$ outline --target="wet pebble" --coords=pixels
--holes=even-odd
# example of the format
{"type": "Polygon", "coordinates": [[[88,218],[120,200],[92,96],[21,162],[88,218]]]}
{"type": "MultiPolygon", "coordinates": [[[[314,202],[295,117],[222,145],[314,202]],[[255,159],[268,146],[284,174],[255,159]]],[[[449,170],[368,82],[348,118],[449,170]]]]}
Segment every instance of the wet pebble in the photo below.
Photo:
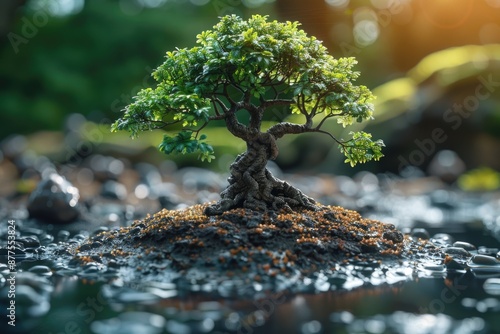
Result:
{"type": "Polygon", "coordinates": [[[52,272],[50,268],[48,266],[40,265],[36,265],[29,269],[29,272],[31,272],[37,275],[41,276],[48,277],[52,276],[52,272]]]}
{"type": "Polygon", "coordinates": [[[174,209],[182,202],[182,200],[177,194],[173,193],[161,192],[158,196],[158,200],[160,204],[161,207],[169,210],[174,209]]]}
{"type": "Polygon", "coordinates": [[[33,288],[27,285],[17,285],[15,294],[16,308],[20,314],[17,315],[20,317],[39,317],[44,315],[50,310],[49,298],[39,293],[33,288]]]}
{"type": "Polygon", "coordinates": [[[411,236],[416,239],[419,239],[428,240],[430,237],[429,233],[426,229],[422,228],[414,228],[411,233],[411,236]]]}
{"type": "Polygon", "coordinates": [[[335,312],[331,314],[330,313],[329,319],[332,323],[337,324],[345,324],[343,325],[349,324],[353,322],[355,318],[353,314],[350,312],[346,311],[342,311],[340,312],[335,312]]]}
{"type": "Polygon", "coordinates": [[[466,268],[466,264],[461,261],[460,262],[454,259],[451,259],[451,260],[445,263],[447,269],[450,270],[462,270],[466,268]]]}
{"type": "MultiPolygon", "coordinates": [[[[145,312],[124,312],[117,317],[109,319],[95,321],[91,323],[91,330],[96,334],[135,334],[139,333],[144,334],[155,334],[163,333],[165,326],[168,326],[164,317],[156,314],[145,312]]],[[[172,332],[175,333],[182,333],[180,332],[172,332]]]]}
{"type": "Polygon", "coordinates": [[[442,209],[452,209],[456,207],[456,198],[454,198],[453,193],[450,192],[442,189],[440,189],[433,191],[430,195],[430,197],[431,205],[442,209]]]}
{"type": "Polygon", "coordinates": [[[0,274],[2,275],[6,275],[10,273],[10,271],[8,265],[3,263],[0,263],[0,274]]]}
{"type": "Polygon", "coordinates": [[[459,247],[464,249],[468,251],[472,251],[476,250],[476,247],[473,245],[467,242],[459,241],[457,241],[453,243],[453,247],[459,247]]]}
{"type": "Polygon", "coordinates": [[[490,312],[494,312],[500,310],[500,301],[496,298],[486,298],[482,300],[479,300],[476,304],[476,310],[479,312],[483,313],[490,312]]]}
{"type": "Polygon", "coordinates": [[[40,243],[44,244],[45,245],[46,245],[53,242],[54,238],[54,236],[50,234],[46,234],[41,237],[40,238],[40,243]]]}
{"type": "Polygon", "coordinates": [[[65,230],[61,230],[57,233],[57,237],[58,241],[65,242],[67,241],[70,235],[70,232],[65,230]]]}
{"type": "Polygon", "coordinates": [[[472,263],[482,265],[499,265],[500,263],[500,261],[493,257],[484,255],[475,255],[472,259],[472,263]]]}
{"type": "Polygon", "coordinates": [[[23,227],[23,234],[28,235],[33,235],[38,237],[39,238],[40,238],[47,233],[43,230],[35,228],[27,227],[23,227]]]}
{"type": "Polygon", "coordinates": [[[122,303],[137,303],[146,304],[153,303],[161,298],[152,293],[148,292],[141,291],[123,287],[121,282],[113,282],[113,284],[103,286],[102,291],[103,296],[114,301],[122,303]]]}
{"type": "Polygon", "coordinates": [[[167,331],[171,333],[185,334],[189,334],[192,332],[191,331],[190,327],[186,324],[183,323],[176,320],[169,320],[166,326],[167,331]]]}
{"type": "Polygon", "coordinates": [[[431,241],[437,244],[444,245],[451,245],[453,242],[453,238],[451,235],[444,233],[438,233],[433,236],[432,237],[431,241]]]}
{"type": "Polygon", "coordinates": [[[402,242],[404,238],[402,233],[396,230],[392,231],[388,231],[384,232],[382,237],[388,240],[390,240],[396,243],[398,243],[402,242]]]}
{"type": "Polygon", "coordinates": [[[454,182],[465,170],[465,165],[464,161],[460,158],[456,152],[449,150],[442,150],[437,152],[430,162],[428,167],[428,171],[430,175],[438,177],[442,180],[448,183],[454,182]]]}
{"type": "Polygon", "coordinates": [[[175,176],[176,178],[181,180],[184,190],[188,193],[196,193],[201,190],[205,189],[206,190],[220,191],[224,187],[226,183],[221,176],[211,171],[204,169],[192,167],[187,167],[189,168],[184,168],[178,171],[175,176]]]}
{"type": "Polygon", "coordinates": [[[157,167],[151,164],[147,163],[139,163],[135,165],[135,170],[139,173],[140,177],[140,181],[150,187],[152,187],[161,183],[162,181],[162,177],[157,167]]]}
{"type": "Polygon", "coordinates": [[[79,243],[87,239],[88,235],[88,233],[84,231],[81,233],[79,233],[73,236],[71,239],[79,243]]]}
{"type": "Polygon", "coordinates": [[[90,250],[92,248],[91,244],[85,244],[81,245],[78,249],[80,251],[84,251],[82,252],[90,250]]]}
{"type": "Polygon", "coordinates": [[[75,220],[80,214],[79,210],[77,206],[79,198],[79,192],[77,188],[73,186],[70,182],[60,175],[53,173],[49,177],[42,179],[35,190],[31,194],[28,200],[27,207],[30,217],[51,223],[69,223],[75,220]]]}
{"type": "Polygon", "coordinates": [[[483,287],[484,291],[485,289],[485,292],[491,295],[500,296],[500,278],[489,278],[484,282],[483,287]]]}
{"type": "Polygon", "coordinates": [[[25,136],[21,135],[10,135],[1,142],[0,146],[4,156],[6,157],[13,158],[18,156],[22,154],[26,150],[27,146],[27,140],[25,136]]]}
{"type": "Polygon", "coordinates": [[[40,242],[37,236],[26,236],[26,237],[22,237],[17,239],[17,241],[21,242],[24,246],[26,248],[35,248],[40,246],[40,242]]]}
{"type": "Polygon", "coordinates": [[[498,251],[498,248],[491,248],[483,247],[479,247],[478,252],[478,254],[490,256],[494,256],[498,251]]]}
{"type": "Polygon", "coordinates": [[[116,179],[124,171],[125,165],[122,161],[113,157],[96,154],[90,160],[90,166],[96,177],[100,179],[116,179]]]}
{"type": "Polygon", "coordinates": [[[106,226],[102,226],[98,228],[92,233],[92,236],[95,236],[103,232],[105,232],[109,231],[109,228],[106,226]]]}
{"type": "Polygon", "coordinates": [[[316,334],[321,332],[322,328],[322,326],[320,322],[316,320],[312,320],[301,325],[301,333],[304,334],[316,334]]]}
{"type": "Polygon", "coordinates": [[[452,256],[456,256],[465,257],[471,256],[471,255],[468,251],[463,248],[459,247],[447,247],[444,249],[445,253],[446,253],[452,256]]]}
{"type": "Polygon", "coordinates": [[[468,263],[469,268],[473,271],[477,273],[482,273],[480,272],[489,273],[495,273],[500,272],[500,261],[494,257],[485,255],[475,255],[468,263]]]}
{"type": "Polygon", "coordinates": [[[125,200],[127,196],[127,190],[125,186],[123,184],[113,180],[106,180],[102,185],[101,192],[101,196],[107,198],[121,200],[125,200]]]}

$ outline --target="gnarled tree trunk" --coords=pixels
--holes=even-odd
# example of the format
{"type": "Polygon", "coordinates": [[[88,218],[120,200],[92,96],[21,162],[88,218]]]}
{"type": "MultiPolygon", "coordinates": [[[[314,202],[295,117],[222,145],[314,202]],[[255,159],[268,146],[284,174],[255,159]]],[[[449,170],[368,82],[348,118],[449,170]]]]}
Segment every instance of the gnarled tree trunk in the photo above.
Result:
{"type": "Polygon", "coordinates": [[[315,210],[318,208],[313,199],[305,195],[299,190],[288,183],[274,177],[266,167],[267,161],[274,158],[278,155],[278,151],[275,139],[270,133],[258,133],[255,140],[247,141],[247,151],[237,156],[236,160],[231,164],[230,169],[231,175],[228,179],[229,185],[221,194],[221,198],[219,202],[208,207],[205,212],[208,215],[217,215],[234,208],[244,208],[261,211],[272,210],[277,210],[284,208],[289,210],[300,207],[315,210]]]}

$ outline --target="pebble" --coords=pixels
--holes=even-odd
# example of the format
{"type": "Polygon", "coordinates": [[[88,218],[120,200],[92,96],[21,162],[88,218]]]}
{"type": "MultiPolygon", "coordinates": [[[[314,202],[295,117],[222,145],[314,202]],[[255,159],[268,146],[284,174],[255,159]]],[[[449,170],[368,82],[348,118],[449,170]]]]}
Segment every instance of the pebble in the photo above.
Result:
{"type": "Polygon", "coordinates": [[[456,152],[449,150],[442,150],[437,152],[430,162],[428,167],[428,171],[430,175],[438,177],[442,180],[448,183],[454,182],[465,170],[465,165],[464,161],[460,158],[456,152]]]}
{"type": "Polygon", "coordinates": [[[448,210],[454,209],[456,205],[456,200],[454,197],[451,192],[441,189],[440,189],[433,191],[430,195],[430,201],[432,206],[443,209],[448,210]]]}
{"type": "Polygon", "coordinates": [[[473,245],[467,242],[459,241],[457,241],[453,243],[453,247],[459,247],[464,249],[468,251],[472,251],[476,250],[476,247],[473,245]]]}
{"type": "Polygon", "coordinates": [[[111,180],[107,180],[102,184],[101,191],[101,196],[107,198],[121,200],[125,200],[127,196],[127,190],[124,184],[111,180]]]}
{"type": "Polygon", "coordinates": [[[411,233],[411,236],[417,239],[419,238],[424,240],[428,240],[430,238],[430,234],[429,233],[426,229],[422,228],[414,228],[411,233]]]}
{"type": "Polygon", "coordinates": [[[19,284],[16,288],[15,296],[16,306],[16,310],[20,310],[19,311],[18,317],[39,317],[45,315],[49,311],[50,307],[48,300],[48,296],[45,296],[39,293],[33,288],[31,286],[19,284]],[[26,312],[26,314],[22,313],[26,312]]]}
{"type": "Polygon", "coordinates": [[[10,273],[10,271],[8,265],[3,263],[0,263],[0,275],[6,275],[10,273]]]}
{"type": "Polygon", "coordinates": [[[436,243],[443,245],[449,245],[453,243],[453,238],[451,235],[444,233],[438,233],[433,236],[431,242],[432,240],[435,244],[436,243]]]}
{"type": "Polygon", "coordinates": [[[472,258],[472,262],[478,264],[495,265],[500,264],[500,260],[499,262],[497,259],[492,256],[484,255],[478,255],[480,254],[476,255],[472,258]]]}
{"type": "Polygon", "coordinates": [[[4,156],[11,158],[16,157],[22,154],[26,150],[27,146],[27,140],[25,136],[21,135],[10,135],[0,143],[0,146],[4,156]]]}
{"type": "Polygon", "coordinates": [[[161,190],[158,194],[158,200],[160,204],[161,207],[169,210],[174,209],[182,202],[181,198],[176,194],[173,192],[168,192],[161,190]]]}
{"type": "Polygon", "coordinates": [[[37,236],[27,236],[26,237],[22,237],[16,240],[23,244],[25,248],[35,248],[40,246],[40,242],[37,236]]]}
{"type": "Polygon", "coordinates": [[[445,266],[440,264],[429,264],[422,267],[426,270],[428,270],[434,272],[440,272],[440,273],[445,271],[445,266]]]}
{"type": "Polygon", "coordinates": [[[158,296],[152,293],[123,287],[121,281],[117,281],[107,285],[104,285],[102,289],[102,293],[105,298],[122,303],[136,303],[147,304],[152,303],[160,299],[158,296]]]}
{"type": "Polygon", "coordinates": [[[180,169],[176,174],[175,177],[181,179],[182,184],[184,189],[187,193],[195,193],[203,189],[208,190],[220,191],[225,186],[225,182],[221,177],[221,176],[211,171],[204,169],[192,167],[180,169]]]}
{"type": "Polygon", "coordinates": [[[401,232],[400,232],[396,230],[392,231],[387,231],[383,233],[383,238],[390,240],[396,243],[398,243],[402,242],[404,238],[401,232]]]}
{"type": "Polygon", "coordinates": [[[28,200],[27,209],[31,218],[39,219],[49,223],[68,223],[72,222],[78,218],[80,214],[78,207],[79,193],[78,189],[60,175],[53,173],[48,177],[41,180],[36,188],[31,194],[28,200]]]}
{"type": "Polygon", "coordinates": [[[65,230],[61,230],[57,233],[57,237],[58,241],[64,242],[67,241],[70,235],[70,232],[65,230]]]}
{"type": "MultiPolygon", "coordinates": [[[[116,317],[104,320],[98,320],[91,323],[91,330],[96,334],[135,334],[139,333],[144,334],[156,334],[163,333],[166,326],[168,330],[168,327],[166,320],[163,316],[146,312],[125,312],[116,317]]],[[[183,333],[178,331],[172,333],[183,333]]]]}
{"type": "Polygon", "coordinates": [[[29,272],[31,272],[38,275],[46,277],[48,277],[52,276],[52,272],[50,268],[48,266],[40,265],[36,265],[29,269],[29,272]]]}
{"type": "Polygon", "coordinates": [[[496,273],[500,272],[500,261],[494,257],[485,255],[479,255],[474,256],[467,264],[472,271],[479,273],[483,272],[484,273],[496,273]]]}
{"type": "Polygon", "coordinates": [[[97,154],[90,159],[90,168],[94,171],[96,176],[101,179],[116,179],[124,170],[125,166],[123,162],[110,156],[104,156],[97,154]]]}
{"type": "Polygon", "coordinates": [[[467,257],[472,255],[468,252],[468,251],[463,248],[459,247],[455,247],[451,246],[453,247],[447,247],[444,249],[445,253],[446,253],[452,256],[458,256],[467,257]]]}
{"type": "Polygon", "coordinates": [[[485,255],[475,255],[472,259],[472,263],[482,265],[499,265],[500,263],[500,261],[493,257],[485,255]]]}
{"type": "Polygon", "coordinates": [[[147,163],[139,163],[135,165],[135,170],[139,173],[140,177],[140,181],[144,183],[150,187],[153,187],[161,183],[162,183],[162,177],[157,167],[151,164],[147,163]]]}
{"type": "Polygon", "coordinates": [[[500,278],[488,278],[483,284],[483,288],[485,291],[487,293],[491,295],[500,296],[500,278]]]}
{"type": "Polygon", "coordinates": [[[478,254],[485,255],[490,255],[492,256],[498,252],[498,250],[499,249],[495,248],[479,247],[478,252],[478,254]]]}
{"type": "Polygon", "coordinates": [[[98,228],[92,233],[92,236],[95,236],[103,232],[109,231],[109,228],[106,226],[102,226],[98,228]]]}

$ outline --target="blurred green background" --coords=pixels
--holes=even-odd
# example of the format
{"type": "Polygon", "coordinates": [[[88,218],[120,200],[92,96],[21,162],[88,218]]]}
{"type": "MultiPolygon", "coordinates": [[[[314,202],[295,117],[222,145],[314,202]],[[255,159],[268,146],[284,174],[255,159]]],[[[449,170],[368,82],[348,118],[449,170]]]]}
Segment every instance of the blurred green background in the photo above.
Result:
{"type": "MultiPolygon", "coordinates": [[[[73,155],[83,154],[81,140],[93,142],[92,152],[126,155],[130,159],[158,161],[167,158],[154,151],[161,133],[142,136],[138,143],[127,139],[127,134],[110,134],[106,126],[120,116],[120,111],[140,89],[153,84],[149,73],[163,62],[164,53],[177,47],[191,47],[195,42],[196,34],[213,26],[220,16],[233,13],[246,17],[256,13],[269,15],[273,19],[299,21],[305,31],[321,39],[335,57],[352,56],[358,59],[359,82],[369,87],[377,95],[375,119],[366,129],[386,142],[385,159],[352,169],[344,164],[330,138],[320,135],[283,138],[280,142],[281,152],[277,162],[284,170],[349,174],[363,170],[400,172],[410,165],[431,173],[436,164],[445,168],[458,160],[462,171],[484,166],[500,171],[500,9],[500,0],[441,0],[437,1],[409,0],[198,0],[2,0],[0,4],[0,141],[7,141],[17,134],[25,135],[31,148],[63,163],[73,155]],[[65,133],[80,131],[79,139],[71,141],[65,133]]],[[[244,145],[231,139],[224,129],[210,128],[210,136],[219,162],[203,166],[224,170],[244,145]]],[[[169,157],[181,164],[202,164],[192,157],[169,157]]],[[[332,132],[341,137],[343,129],[332,122],[332,132]]],[[[278,111],[274,119],[281,120],[286,116],[286,111],[278,111]]]]}

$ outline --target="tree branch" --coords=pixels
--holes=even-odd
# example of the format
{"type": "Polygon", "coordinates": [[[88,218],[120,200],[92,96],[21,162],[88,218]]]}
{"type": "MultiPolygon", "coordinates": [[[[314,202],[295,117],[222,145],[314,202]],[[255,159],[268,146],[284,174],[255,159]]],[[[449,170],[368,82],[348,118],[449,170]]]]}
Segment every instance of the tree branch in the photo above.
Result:
{"type": "Polygon", "coordinates": [[[231,108],[225,116],[224,118],[228,129],[233,135],[242,139],[246,141],[249,139],[249,132],[248,128],[239,122],[235,114],[238,109],[240,109],[238,104],[235,105],[231,107],[231,108]]]}
{"type": "Polygon", "coordinates": [[[286,134],[298,134],[308,132],[312,131],[310,130],[312,129],[305,124],[296,124],[288,122],[283,122],[274,125],[268,129],[267,133],[271,134],[277,139],[282,137],[286,134]]]}
{"type": "Polygon", "coordinates": [[[290,105],[296,102],[292,99],[274,99],[272,100],[266,100],[262,103],[261,107],[265,109],[266,108],[274,106],[283,105],[290,105]]]}

